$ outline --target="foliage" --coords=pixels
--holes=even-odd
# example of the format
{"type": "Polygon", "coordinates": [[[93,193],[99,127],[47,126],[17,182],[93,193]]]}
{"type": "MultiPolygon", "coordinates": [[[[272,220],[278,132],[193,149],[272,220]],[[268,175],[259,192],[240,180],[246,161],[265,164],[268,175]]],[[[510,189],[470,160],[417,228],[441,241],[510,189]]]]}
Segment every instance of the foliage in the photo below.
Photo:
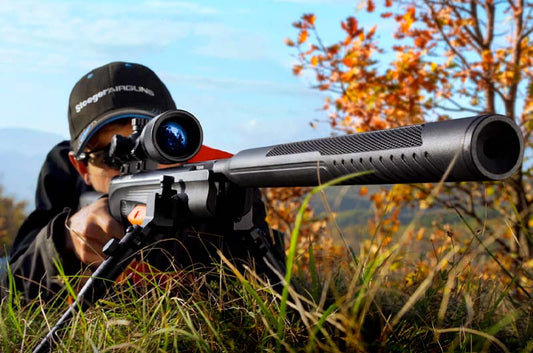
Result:
{"type": "Polygon", "coordinates": [[[299,229],[299,243],[297,249],[297,255],[299,259],[299,265],[307,268],[310,266],[311,256],[318,257],[322,265],[328,262],[336,262],[338,255],[343,254],[345,250],[339,247],[330,237],[324,236],[329,216],[325,215],[321,216],[316,216],[313,207],[309,204],[303,205],[303,198],[310,192],[311,188],[296,187],[292,188],[270,188],[266,189],[264,197],[267,210],[267,220],[270,226],[286,234],[292,234],[295,222],[301,208],[302,221],[302,225],[299,229]]]}
{"type": "MultiPolygon", "coordinates": [[[[533,105],[532,37],[533,23],[531,15],[533,4],[522,1],[462,0],[384,1],[379,22],[369,28],[364,28],[357,19],[376,12],[378,8],[372,0],[364,0],[358,12],[340,23],[345,36],[336,43],[327,44],[322,41],[318,31],[319,16],[305,14],[294,25],[298,32],[294,39],[287,39],[286,43],[297,51],[297,62],[293,68],[294,74],[313,76],[314,88],[328,93],[323,108],[328,114],[327,122],[334,131],[350,133],[387,128],[471,114],[501,113],[516,121],[522,130],[527,149],[526,156],[530,154],[533,105]],[[380,46],[379,41],[392,33],[393,37],[390,47],[380,46]]],[[[385,204],[386,190],[371,196],[376,214],[371,224],[376,230],[376,219],[381,219],[387,208],[399,205],[417,204],[421,209],[437,205],[457,209],[476,220],[478,229],[484,227],[483,209],[499,210],[507,223],[514,225],[503,234],[502,251],[514,253],[521,262],[530,258],[533,247],[531,232],[533,221],[531,205],[533,198],[530,182],[531,164],[526,162],[518,173],[506,183],[491,184],[472,183],[455,185],[452,189],[444,185],[441,193],[429,199],[430,185],[404,186],[399,196],[385,204]]],[[[392,213],[385,222],[390,223],[390,232],[400,225],[396,214],[392,213]]]]}
{"type": "Polygon", "coordinates": [[[9,249],[12,244],[18,230],[18,229],[26,217],[25,210],[26,203],[23,201],[16,201],[10,197],[2,196],[2,190],[0,187],[0,256],[4,256],[5,252],[4,251],[9,249]]]}

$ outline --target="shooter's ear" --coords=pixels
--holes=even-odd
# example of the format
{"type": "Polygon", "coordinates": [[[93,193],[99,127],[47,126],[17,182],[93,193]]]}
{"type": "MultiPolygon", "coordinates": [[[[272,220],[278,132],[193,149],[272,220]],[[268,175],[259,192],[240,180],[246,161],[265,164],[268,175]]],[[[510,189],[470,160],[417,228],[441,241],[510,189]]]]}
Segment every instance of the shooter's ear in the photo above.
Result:
{"type": "Polygon", "coordinates": [[[69,153],[69,159],[71,163],[78,172],[83,179],[87,185],[91,185],[91,183],[87,166],[85,163],[76,159],[73,152],[71,150],[69,153]]]}

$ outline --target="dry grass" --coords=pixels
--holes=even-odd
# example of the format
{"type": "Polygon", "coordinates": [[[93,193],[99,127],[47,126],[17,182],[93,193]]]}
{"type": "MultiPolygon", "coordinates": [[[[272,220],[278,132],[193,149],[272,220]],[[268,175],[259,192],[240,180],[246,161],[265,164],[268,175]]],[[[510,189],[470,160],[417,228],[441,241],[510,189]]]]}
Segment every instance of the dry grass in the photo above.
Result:
{"type": "MultiPolygon", "coordinates": [[[[216,281],[206,275],[180,277],[161,285],[148,276],[140,285],[118,284],[113,292],[83,315],[78,315],[65,330],[57,352],[169,352],[173,351],[216,352],[348,352],[533,352],[533,302],[531,298],[533,273],[527,264],[520,266],[495,250],[495,238],[464,224],[463,231],[431,240],[432,250],[422,252],[415,244],[418,224],[416,219],[386,242],[378,231],[370,235],[355,254],[347,249],[335,245],[328,251],[308,251],[305,257],[297,255],[299,218],[292,233],[288,250],[288,273],[282,278],[286,286],[278,293],[251,271],[240,273],[222,258],[216,281]]],[[[25,352],[38,343],[65,308],[64,304],[41,305],[37,302],[26,305],[16,296],[12,295],[0,303],[0,351],[5,352],[25,352]]]]}

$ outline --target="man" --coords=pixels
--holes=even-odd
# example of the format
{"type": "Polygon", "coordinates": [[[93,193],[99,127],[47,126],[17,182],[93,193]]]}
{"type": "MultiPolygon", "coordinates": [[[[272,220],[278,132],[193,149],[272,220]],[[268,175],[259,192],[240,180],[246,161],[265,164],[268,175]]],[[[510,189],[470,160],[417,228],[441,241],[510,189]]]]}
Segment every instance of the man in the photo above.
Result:
{"type": "MultiPolygon", "coordinates": [[[[147,67],[132,63],[114,62],[92,70],[77,82],[70,94],[68,116],[71,139],[55,146],[49,154],[40,172],[36,194],[36,208],[29,216],[19,230],[12,249],[9,260],[15,286],[28,300],[38,296],[47,301],[63,288],[63,281],[59,276],[58,266],[67,276],[78,274],[86,268],[94,269],[105,257],[102,252],[103,247],[111,237],[122,238],[125,228],[109,214],[107,197],[101,198],[88,206],[78,209],[80,194],[93,190],[107,194],[110,180],[120,172],[107,164],[103,153],[115,134],[128,136],[132,133],[131,118],[149,119],[165,111],[177,108],[165,84],[147,67]]],[[[217,249],[221,249],[226,256],[244,261],[251,260],[250,265],[256,266],[258,272],[268,275],[272,279],[276,278],[263,260],[263,255],[255,249],[249,233],[233,231],[230,220],[214,220],[207,222],[191,222],[176,234],[163,239],[166,256],[150,254],[147,259],[158,268],[163,270],[171,268],[208,271],[212,268],[217,249]]],[[[282,265],[284,253],[282,241],[272,239],[266,222],[263,204],[257,194],[253,207],[253,224],[263,235],[270,252],[282,265]]],[[[229,153],[203,146],[193,161],[231,157],[229,153]]],[[[2,286],[6,288],[8,282],[4,275],[2,286]]]]}

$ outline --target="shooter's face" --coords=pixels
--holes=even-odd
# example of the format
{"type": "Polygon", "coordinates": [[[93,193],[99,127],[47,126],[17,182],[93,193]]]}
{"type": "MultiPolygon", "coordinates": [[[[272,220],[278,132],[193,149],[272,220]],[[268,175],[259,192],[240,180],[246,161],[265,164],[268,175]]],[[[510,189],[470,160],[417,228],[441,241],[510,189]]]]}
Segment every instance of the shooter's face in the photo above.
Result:
{"type": "Polygon", "coordinates": [[[71,160],[76,168],[87,184],[92,186],[97,192],[107,193],[109,188],[110,182],[112,178],[120,174],[120,172],[104,163],[104,150],[110,143],[114,135],[121,135],[126,137],[131,135],[132,131],[131,123],[128,122],[124,123],[111,123],[101,128],[89,142],[84,150],[85,152],[89,153],[89,159],[87,164],[81,164],[71,160]]]}

